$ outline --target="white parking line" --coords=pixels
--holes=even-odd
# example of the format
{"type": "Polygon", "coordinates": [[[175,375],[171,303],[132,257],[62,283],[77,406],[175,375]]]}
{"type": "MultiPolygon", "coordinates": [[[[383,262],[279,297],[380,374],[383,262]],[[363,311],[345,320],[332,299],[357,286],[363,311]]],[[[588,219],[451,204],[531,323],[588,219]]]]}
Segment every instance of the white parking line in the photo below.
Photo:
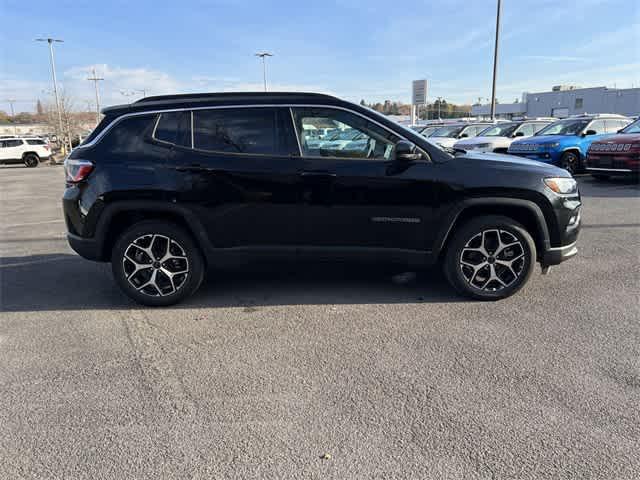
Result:
{"type": "Polygon", "coordinates": [[[67,256],[60,256],[62,257],[57,257],[45,259],[31,261],[23,262],[9,263],[0,265],[0,269],[5,268],[12,267],[25,266],[35,264],[47,263],[64,260],[70,258],[67,256]]]}
{"type": "Polygon", "coordinates": [[[51,220],[36,222],[23,223],[17,224],[13,224],[5,225],[5,228],[12,228],[26,226],[38,225],[56,223],[62,223],[65,221],[61,219],[57,219],[55,220],[51,220]]]}

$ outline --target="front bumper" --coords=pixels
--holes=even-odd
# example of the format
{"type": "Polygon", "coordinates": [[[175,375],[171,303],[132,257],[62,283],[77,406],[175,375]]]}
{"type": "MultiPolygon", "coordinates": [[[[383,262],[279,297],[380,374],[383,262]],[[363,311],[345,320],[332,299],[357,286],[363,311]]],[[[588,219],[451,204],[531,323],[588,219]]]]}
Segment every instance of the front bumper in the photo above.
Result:
{"type": "Polygon", "coordinates": [[[545,267],[559,264],[575,256],[578,252],[576,242],[562,247],[552,248],[548,249],[544,254],[541,261],[542,266],[545,267]]]}

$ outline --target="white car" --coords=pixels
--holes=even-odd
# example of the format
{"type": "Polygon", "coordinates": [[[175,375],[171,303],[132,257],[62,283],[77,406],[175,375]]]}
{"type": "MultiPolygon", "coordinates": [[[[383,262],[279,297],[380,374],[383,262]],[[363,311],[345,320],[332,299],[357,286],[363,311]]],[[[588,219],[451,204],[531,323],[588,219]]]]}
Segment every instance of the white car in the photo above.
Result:
{"type": "Polygon", "coordinates": [[[0,140],[0,164],[18,164],[23,163],[28,167],[37,167],[39,163],[43,159],[48,159],[51,155],[51,148],[45,140],[38,138],[15,138],[5,138],[0,140]]]}
{"type": "Polygon", "coordinates": [[[490,126],[472,138],[466,138],[455,143],[452,147],[467,150],[472,150],[482,152],[507,153],[509,147],[516,138],[523,138],[532,136],[553,121],[551,120],[524,120],[514,122],[502,123],[490,126]]]}
{"type": "Polygon", "coordinates": [[[488,122],[478,123],[472,123],[466,122],[442,126],[434,132],[428,137],[433,142],[447,148],[453,148],[455,143],[457,143],[459,139],[475,137],[478,133],[484,130],[488,127],[494,124],[488,122]]]}

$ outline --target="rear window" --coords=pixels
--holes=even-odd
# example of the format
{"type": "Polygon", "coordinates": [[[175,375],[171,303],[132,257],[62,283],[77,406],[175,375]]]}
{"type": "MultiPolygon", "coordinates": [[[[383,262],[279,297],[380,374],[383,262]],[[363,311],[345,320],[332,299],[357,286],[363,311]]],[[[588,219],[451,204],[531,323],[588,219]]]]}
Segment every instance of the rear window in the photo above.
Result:
{"type": "Polygon", "coordinates": [[[141,115],[123,119],[112,128],[108,132],[105,136],[97,145],[99,149],[107,151],[111,153],[124,155],[136,153],[141,151],[145,148],[145,143],[150,137],[154,127],[157,115],[141,115]]]}
{"type": "Polygon", "coordinates": [[[85,145],[93,141],[100,132],[105,129],[105,127],[111,123],[115,118],[108,115],[103,117],[101,121],[89,135],[83,141],[80,145],[85,145]]]}
{"type": "Polygon", "coordinates": [[[255,154],[271,154],[278,153],[278,140],[276,126],[276,110],[272,108],[245,108],[241,109],[229,109],[199,110],[193,112],[194,146],[197,149],[228,153],[255,154]]]}
{"type": "Polygon", "coordinates": [[[36,139],[34,140],[27,140],[27,144],[32,145],[46,145],[46,142],[42,140],[36,139]]]}
{"type": "Polygon", "coordinates": [[[190,147],[191,143],[190,112],[167,112],[159,115],[153,136],[156,140],[181,146],[190,147]]]}

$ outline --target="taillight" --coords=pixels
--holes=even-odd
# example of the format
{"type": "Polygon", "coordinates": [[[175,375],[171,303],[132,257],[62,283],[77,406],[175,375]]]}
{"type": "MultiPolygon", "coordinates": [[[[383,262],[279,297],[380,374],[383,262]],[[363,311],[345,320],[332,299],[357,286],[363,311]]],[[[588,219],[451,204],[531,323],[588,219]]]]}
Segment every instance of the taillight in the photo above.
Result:
{"type": "Polygon", "coordinates": [[[87,160],[75,159],[66,159],[64,163],[66,181],[69,183],[77,183],[81,182],[86,179],[93,169],[94,167],[93,163],[87,160]]]}

